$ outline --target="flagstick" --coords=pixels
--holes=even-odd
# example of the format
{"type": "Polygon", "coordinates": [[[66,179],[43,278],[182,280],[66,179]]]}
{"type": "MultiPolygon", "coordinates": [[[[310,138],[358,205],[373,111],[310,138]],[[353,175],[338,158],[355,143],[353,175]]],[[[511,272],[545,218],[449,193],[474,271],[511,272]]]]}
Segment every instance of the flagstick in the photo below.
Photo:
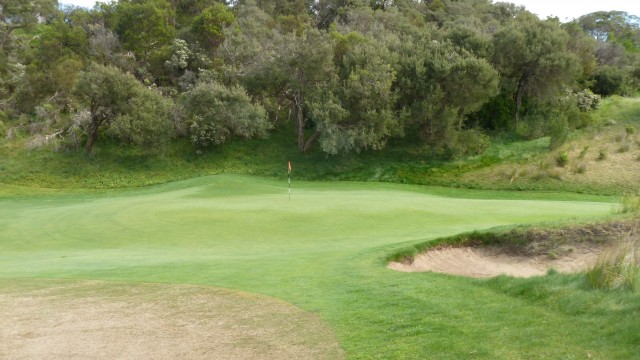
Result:
{"type": "Polygon", "coordinates": [[[288,165],[288,190],[289,202],[291,199],[291,164],[289,160],[288,165]]]}

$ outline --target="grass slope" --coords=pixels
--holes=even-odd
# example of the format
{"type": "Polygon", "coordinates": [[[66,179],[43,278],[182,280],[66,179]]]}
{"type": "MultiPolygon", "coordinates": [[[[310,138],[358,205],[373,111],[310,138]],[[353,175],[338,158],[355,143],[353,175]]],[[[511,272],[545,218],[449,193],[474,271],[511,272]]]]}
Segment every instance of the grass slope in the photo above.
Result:
{"type": "Polygon", "coordinates": [[[466,199],[432,195],[429,189],[404,185],[384,184],[295,182],[291,201],[287,200],[286,183],[252,177],[226,175],[194,179],[131,191],[96,193],[65,193],[11,196],[8,189],[0,200],[0,276],[15,284],[22,278],[66,278],[209,285],[254,292],[276,297],[318,314],[332,325],[348,358],[526,359],[569,358],[631,358],[640,356],[639,298],[637,293],[616,294],[587,290],[584,277],[551,275],[543,278],[476,280],[429,273],[400,274],[385,268],[385,257],[411,244],[466,231],[510,224],[602,216],[612,211],[610,203],[577,201],[541,201],[500,199],[500,193],[479,193],[466,199]]]}

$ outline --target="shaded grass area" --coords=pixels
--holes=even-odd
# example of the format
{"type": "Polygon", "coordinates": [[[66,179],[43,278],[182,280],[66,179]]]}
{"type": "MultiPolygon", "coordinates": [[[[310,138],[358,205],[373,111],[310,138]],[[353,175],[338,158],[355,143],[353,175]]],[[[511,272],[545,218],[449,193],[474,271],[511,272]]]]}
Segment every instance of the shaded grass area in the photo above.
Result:
{"type": "Polygon", "coordinates": [[[570,357],[627,358],[638,357],[637,339],[638,293],[618,294],[586,289],[579,277],[551,275],[543,278],[478,280],[428,273],[399,273],[386,269],[386,257],[415,244],[468,231],[522,223],[593,218],[611,213],[612,204],[581,201],[540,201],[501,199],[498,192],[481,193],[473,200],[432,195],[427,188],[397,184],[296,182],[291,202],[287,198],[286,183],[255,177],[223,175],[127,191],[85,194],[59,193],[52,195],[5,197],[0,202],[0,276],[18,282],[23,278],[99,279],[116,281],[208,285],[254,292],[279,298],[316,314],[330,323],[349,359],[427,358],[538,359],[570,357]],[[583,306],[580,311],[569,309],[571,303],[583,306]]]}

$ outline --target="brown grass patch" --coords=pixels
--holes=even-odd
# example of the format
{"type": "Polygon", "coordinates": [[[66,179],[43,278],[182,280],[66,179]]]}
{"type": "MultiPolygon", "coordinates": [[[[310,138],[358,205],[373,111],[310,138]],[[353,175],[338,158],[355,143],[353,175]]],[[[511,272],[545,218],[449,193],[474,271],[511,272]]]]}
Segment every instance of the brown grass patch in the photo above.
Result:
{"type": "Polygon", "coordinates": [[[96,281],[26,280],[0,280],[0,358],[13,359],[264,359],[343,359],[343,353],[329,327],[318,317],[279,300],[257,295],[207,287],[155,284],[126,284],[96,281]]]}

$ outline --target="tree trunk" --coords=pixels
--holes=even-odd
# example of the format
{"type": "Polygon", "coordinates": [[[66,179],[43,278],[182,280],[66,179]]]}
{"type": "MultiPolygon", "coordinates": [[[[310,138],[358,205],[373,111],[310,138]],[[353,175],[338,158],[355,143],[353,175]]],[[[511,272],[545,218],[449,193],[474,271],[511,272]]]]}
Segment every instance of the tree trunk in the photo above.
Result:
{"type": "Polygon", "coordinates": [[[98,136],[98,131],[101,121],[94,121],[92,124],[85,147],[86,151],[86,153],[90,155],[92,152],[92,150],[94,143],[98,136]]]}
{"type": "Polygon", "coordinates": [[[296,126],[298,147],[301,152],[305,152],[305,141],[304,137],[305,125],[303,110],[303,96],[301,92],[294,96],[296,111],[296,126]]]}
{"type": "Polygon", "coordinates": [[[306,152],[316,140],[320,137],[321,133],[321,132],[316,130],[312,136],[305,142],[303,152],[306,152]]]}
{"type": "Polygon", "coordinates": [[[518,85],[515,96],[515,106],[516,104],[515,113],[515,130],[518,130],[519,126],[520,118],[520,111],[525,88],[524,83],[524,79],[521,79],[518,84],[518,85]]]}
{"type": "Polygon", "coordinates": [[[8,25],[7,30],[4,35],[0,41],[0,50],[4,49],[5,46],[9,39],[11,33],[15,30],[24,27],[22,26],[19,25],[15,26],[9,26],[8,25]]]}

